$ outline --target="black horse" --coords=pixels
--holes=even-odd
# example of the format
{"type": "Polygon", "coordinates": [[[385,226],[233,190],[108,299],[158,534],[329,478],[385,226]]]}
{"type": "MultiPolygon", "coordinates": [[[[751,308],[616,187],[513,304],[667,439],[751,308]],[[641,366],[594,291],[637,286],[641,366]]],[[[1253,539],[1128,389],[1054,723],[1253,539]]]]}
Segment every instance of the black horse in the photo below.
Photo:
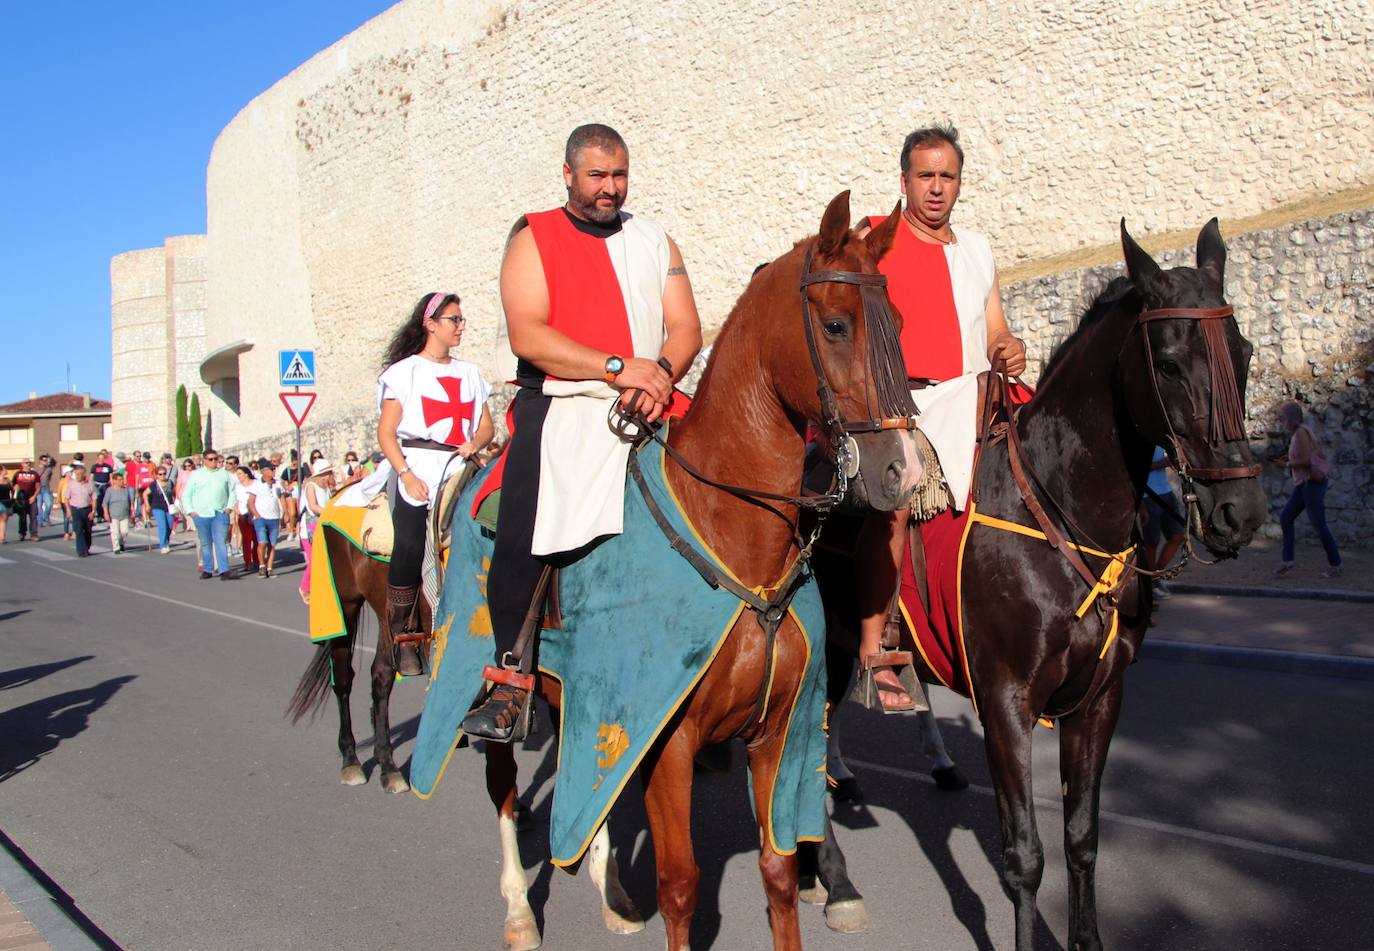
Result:
{"type": "MultiPolygon", "coordinates": [[[[1147,578],[1122,562],[1083,553],[1086,549],[1123,554],[1132,544],[1136,512],[1156,444],[1166,448],[1184,479],[1192,533],[1216,556],[1233,556],[1263,522],[1268,510],[1243,428],[1245,384],[1252,346],[1242,335],[1223,297],[1224,247],[1215,218],[1198,235],[1196,268],[1163,269],[1121,228],[1127,275],[1110,282],[1049,361],[1034,399],[1011,421],[1009,438],[990,438],[981,446],[975,494],[977,513],[1030,530],[1031,534],[976,523],[965,542],[961,621],[973,701],[982,722],[1003,837],[1002,878],[1015,903],[1017,951],[1030,951],[1044,855],[1034,816],[1031,763],[1032,730],[1043,716],[1054,719],[1060,746],[1070,904],[1070,948],[1100,949],[1094,890],[1101,776],[1120,709],[1125,669],[1135,660],[1148,623],[1151,590],[1147,578]],[[1079,618],[1092,576],[1111,582],[1079,618]]],[[[815,566],[826,602],[831,643],[847,671],[857,650],[858,615],[852,561],[819,557],[815,566]]],[[[820,879],[833,894],[858,896],[845,874],[842,853],[831,838],[820,850],[820,879]]]]}

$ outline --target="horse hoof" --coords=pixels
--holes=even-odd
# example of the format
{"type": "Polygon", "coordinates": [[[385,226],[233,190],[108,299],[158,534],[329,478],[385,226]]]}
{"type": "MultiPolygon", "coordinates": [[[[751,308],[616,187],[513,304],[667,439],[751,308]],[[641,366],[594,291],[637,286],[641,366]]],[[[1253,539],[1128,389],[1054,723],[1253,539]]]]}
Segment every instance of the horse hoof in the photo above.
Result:
{"type": "Polygon", "coordinates": [[[401,772],[392,772],[384,773],[382,779],[382,787],[385,792],[393,794],[403,793],[411,789],[401,772]]]}
{"type": "Polygon", "coordinates": [[[865,799],[862,789],[856,777],[851,776],[837,781],[836,785],[831,791],[832,798],[838,802],[861,802],[865,799]]]}
{"type": "Polygon", "coordinates": [[[637,933],[643,930],[645,926],[636,908],[630,903],[627,907],[618,911],[603,905],[603,920],[606,927],[611,933],[625,935],[637,933]]]}
{"type": "Polygon", "coordinates": [[[820,884],[819,880],[814,878],[808,883],[803,883],[799,888],[798,896],[801,903],[813,905],[824,905],[828,894],[824,886],[820,884]]]}
{"type": "Polygon", "coordinates": [[[969,784],[967,777],[956,764],[946,768],[935,768],[930,772],[939,790],[950,791],[958,791],[966,789],[969,784]]]}
{"type": "Polygon", "coordinates": [[[504,947],[513,951],[533,951],[541,946],[542,939],[533,916],[515,919],[506,919],[504,926],[504,947]]]}
{"type": "Polygon", "coordinates": [[[869,923],[865,906],[861,899],[837,902],[825,908],[826,923],[830,930],[840,933],[852,934],[866,931],[869,923]]]}
{"type": "Polygon", "coordinates": [[[366,776],[360,765],[353,764],[342,768],[341,773],[341,781],[343,785],[350,786],[358,786],[366,784],[366,776]]]}

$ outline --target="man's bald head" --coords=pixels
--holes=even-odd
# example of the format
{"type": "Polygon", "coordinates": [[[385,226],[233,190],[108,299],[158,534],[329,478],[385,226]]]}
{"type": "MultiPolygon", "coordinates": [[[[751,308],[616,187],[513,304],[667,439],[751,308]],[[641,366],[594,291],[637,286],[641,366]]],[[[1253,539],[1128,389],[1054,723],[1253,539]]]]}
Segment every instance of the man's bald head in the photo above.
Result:
{"type": "Polygon", "coordinates": [[[572,169],[576,169],[581,151],[589,147],[598,148],[608,152],[623,150],[628,157],[628,148],[622,136],[614,129],[606,125],[598,123],[590,123],[578,127],[571,132],[565,147],[565,164],[572,169]]]}

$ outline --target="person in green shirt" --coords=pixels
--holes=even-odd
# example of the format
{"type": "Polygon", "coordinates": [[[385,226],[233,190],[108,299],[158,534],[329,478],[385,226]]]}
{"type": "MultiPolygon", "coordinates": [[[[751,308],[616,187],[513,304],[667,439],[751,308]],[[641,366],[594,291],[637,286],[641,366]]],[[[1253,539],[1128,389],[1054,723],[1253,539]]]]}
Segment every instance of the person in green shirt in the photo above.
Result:
{"type": "Polygon", "coordinates": [[[219,453],[212,450],[204,454],[202,466],[192,474],[179,501],[183,510],[193,520],[199,539],[201,572],[200,577],[207,580],[217,573],[222,580],[232,580],[226,541],[230,514],[236,502],[233,479],[222,467],[223,460],[219,453]]]}

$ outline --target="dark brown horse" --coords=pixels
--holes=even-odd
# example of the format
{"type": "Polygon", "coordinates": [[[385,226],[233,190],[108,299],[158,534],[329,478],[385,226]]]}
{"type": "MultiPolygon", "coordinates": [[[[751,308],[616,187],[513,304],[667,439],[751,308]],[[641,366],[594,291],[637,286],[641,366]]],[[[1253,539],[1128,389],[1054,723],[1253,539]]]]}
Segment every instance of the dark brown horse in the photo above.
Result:
{"type": "MultiPolygon", "coordinates": [[[[882,395],[905,385],[899,373],[869,351],[882,339],[895,343],[895,327],[870,333],[863,294],[853,277],[876,274],[876,263],[890,245],[898,216],[862,240],[851,235],[847,191],[829,203],[817,237],[804,241],[755,276],[722,328],[688,414],[670,428],[669,445],[708,479],[784,496],[799,496],[809,423],[872,420],[891,399],[882,395]],[[833,394],[833,412],[824,411],[818,388],[833,394]],[[808,335],[815,341],[815,363],[808,346],[808,335]]],[[[762,843],[760,860],[775,951],[800,949],[797,858],[773,851],[767,832],[771,789],[808,655],[803,634],[787,616],[778,630],[769,688],[768,640],[753,611],[744,611],[696,688],[640,767],[657,864],[658,900],[670,951],[686,950],[697,898],[699,871],[695,861],[690,825],[694,757],[703,746],[741,738],[747,745],[762,843]],[[756,703],[765,689],[771,699],[760,719],[756,703]]],[[[798,556],[797,507],[782,502],[752,503],[702,481],[670,462],[668,481],[700,536],[746,587],[775,585],[798,556]]],[[[920,473],[911,436],[904,428],[853,431],[857,468],[852,486],[859,503],[887,511],[906,503],[920,473]]],[[[502,816],[503,843],[514,826],[515,780],[513,765],[488,754],[488,789],[502,816]]],[[[511,938],[513,914],[534,924],[523,895],[523,874],[508,852],[501,885],[508,902],[507,939],[511,938]]],[[[608,910],[619,903],[602,888],[608,910]]],[[[624,930],[607,914],[607,925],[624,930]]]]}
{"type": "MultiPolygon", "coordinates": [[[[381,775],[381,787],[390,794],[408,791],[408,782],[395,764],[389,721],[389,698],[396,679],[391,635],[386,619],[387,564],[367,556],[329,525],[321,525],[313,544],[326,546],[347,634],[320,643],[310,664],[302,677],[286,710],[293,723],[321,708],[331,686],[338,702],[340,724],[338,744],[343,763],[340,777],[344,785],[363,785],[367,778],[358,759],[350,709],[350,695],[354,679],[353,658],[358,645],[359,624],[364,603],[370,606],[378,618],[379,635],[371,667],[371,720],[374,733],[373,749],[381,775]]],[[[421,596],[417,602],[423,631],[431,630],[431,613],[427,600],[421,596]]]]}
{"type": "MultiPolygon", "coordinates": [[[[1094,301],[1078,327],[1051,357],[1034,398],[1013,421],[1026,491],[1013,475],[1013,439],[990,440],[982,446],[975,491],[976,512],[1034,531],[1047,531],[1030,509],[1042,506],[1051,531],[1080,546],[1116,553],[1132,547],[1135,515],[1156,445],[1165,446],[1185,481],[1192,533],[1215,555],[1234,555],[1263,522],[1268,511],[1243,427],[1246,374],[1252,350],[1223,300],[1224,247],[1215,218],[1198,235],[1196,268],[1161,269],[1121,226],[1127,276],[1113,281],[1094,301]]],[[[980,523],[966,537],[961,618],[973,699],[982,722],[1003,837],[1002,878],[1015,904],[1017,951],[1030,950],[1044,856],[1034,814],[1031,780],[1031,734],[1040,717],[1053,718],[1060,751],[1070,903],[1070,947],[1076,951],[1100,949],[1094,886],[1101,776],[1120,709],[1125,670],[1136,657],[1149,620],[1149,582],[1128,568],[1115,596],[1120,627],[1111,638],[1111,609],[1104,595],[1079,619],[1089,586],[1069,557],[1041,538],[980,523]]],[[[833,641],[851,659],[857,651],[858,608],[853,595],[853,562],[816,560],[833,641]]],[[[833,842],[821,872],[844,879],[833,842]]],[[[1108,559],[1088,558],[1091,573],[1103,572],[1108,559]]]]}

